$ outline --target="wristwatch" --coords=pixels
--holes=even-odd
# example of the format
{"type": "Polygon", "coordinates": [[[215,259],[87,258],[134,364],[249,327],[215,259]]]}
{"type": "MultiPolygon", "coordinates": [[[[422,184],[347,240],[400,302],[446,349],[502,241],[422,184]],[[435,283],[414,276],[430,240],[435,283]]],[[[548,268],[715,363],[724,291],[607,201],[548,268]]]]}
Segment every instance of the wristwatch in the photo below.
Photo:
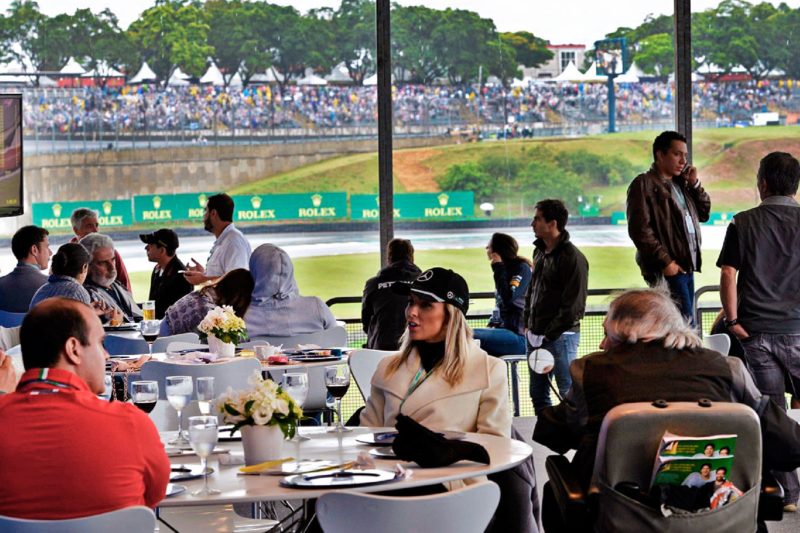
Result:
{"type": "Polygon", "coordinates": [[[730,320],[724,319],[723,322],[725,328],[728,329],[738,324],[739,324],[739,322],[738,318],[737,318],[730,320]]]}

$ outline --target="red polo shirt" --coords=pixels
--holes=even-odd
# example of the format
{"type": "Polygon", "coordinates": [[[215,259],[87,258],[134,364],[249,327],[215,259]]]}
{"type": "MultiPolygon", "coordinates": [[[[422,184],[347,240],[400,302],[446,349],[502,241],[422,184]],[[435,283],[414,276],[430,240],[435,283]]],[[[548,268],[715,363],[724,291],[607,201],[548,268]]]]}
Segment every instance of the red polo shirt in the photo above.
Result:
{"type": "Polygon", "coordinates": [[[131,404],[105,401],[97,398],[82,379],[69,371],[54,369],[31,369],[24,373],[15,392],[0,396],[0,515],[36,519],[67,519],[97,514],[137,505],[153,507],[164,498],[170,472],[170,465],[157,431],[149,417],[131,404]]]}

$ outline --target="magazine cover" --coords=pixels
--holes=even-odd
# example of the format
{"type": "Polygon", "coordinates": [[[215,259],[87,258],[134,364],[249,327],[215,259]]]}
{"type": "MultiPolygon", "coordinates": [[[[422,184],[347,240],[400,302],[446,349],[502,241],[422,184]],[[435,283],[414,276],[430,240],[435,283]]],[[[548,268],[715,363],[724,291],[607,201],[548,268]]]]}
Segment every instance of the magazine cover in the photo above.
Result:
{"type": "Polygon", "coordinates": [[[653,485],[680,485],[690,487],[699,487],[711,482],[723,483],[728,481],[733,463],[734,456],[727,456],[711,458],[700,458],[670,457],[662,456],[656,469],[653,480],[653,485]]]}
{"type": "Polygon", "coordinates": [[[736,436],[731,434],[696,437],[681,436],[667,432],[663,435],[659,455],[662,456],[670,456],[693,457],[701,458],[706,457],[710,458],[715,457],[733,456],[735,452],[736,436]]]}

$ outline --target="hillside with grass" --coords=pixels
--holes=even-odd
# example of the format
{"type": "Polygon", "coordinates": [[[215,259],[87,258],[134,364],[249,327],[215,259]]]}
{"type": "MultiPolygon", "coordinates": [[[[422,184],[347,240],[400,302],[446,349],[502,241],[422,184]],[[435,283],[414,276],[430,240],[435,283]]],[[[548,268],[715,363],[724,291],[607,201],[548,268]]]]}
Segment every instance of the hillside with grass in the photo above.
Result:
{"type": "MultiPolygon", "coordinates": [[[[652,159],[651,144],[657,132],[648,131],[572,138],[503,140],[394,151],[394,184],[396,192],[435,192],[441,190],[472,190],[477,203],[488,201],[496,205],[494,216],[528,216],[530,203],[541,197],[556,196],[566,199],[573,209],[577,209],[578,197],[584,202],[595,204],[601,215],[624,210],[626,186],[639,173],[647,169],[652,159]]],[[[756,204],[755,176],[760,158],[768,152],[779,150],[800,154],[800,132],[796,126],[710,129],[695,131],[692,161],[699,169],[701,179],[712,198],[713,211],[737,211],[756,204]]],[[[333,158],[288,172],[266,177],[231,190],[235,194],[260,194],[315,191],[345,191],[351,194],[377,193],[378,154],[359,154],[333,158]]]]}

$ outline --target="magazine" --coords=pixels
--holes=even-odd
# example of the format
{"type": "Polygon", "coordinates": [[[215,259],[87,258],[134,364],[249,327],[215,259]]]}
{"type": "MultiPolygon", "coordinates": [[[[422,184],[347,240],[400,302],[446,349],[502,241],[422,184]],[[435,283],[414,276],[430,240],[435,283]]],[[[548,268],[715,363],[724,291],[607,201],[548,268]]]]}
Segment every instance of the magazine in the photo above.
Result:
{"type": "Polygon", "coordinates": [[[737,436],[732,434],[695,437],[681,436],[666,432],[662,438],[653,471],[651,485],[679,485],[691,487],[700,487],[709,482],[721,483],[728,480],[733,464],[737,436]]]}

